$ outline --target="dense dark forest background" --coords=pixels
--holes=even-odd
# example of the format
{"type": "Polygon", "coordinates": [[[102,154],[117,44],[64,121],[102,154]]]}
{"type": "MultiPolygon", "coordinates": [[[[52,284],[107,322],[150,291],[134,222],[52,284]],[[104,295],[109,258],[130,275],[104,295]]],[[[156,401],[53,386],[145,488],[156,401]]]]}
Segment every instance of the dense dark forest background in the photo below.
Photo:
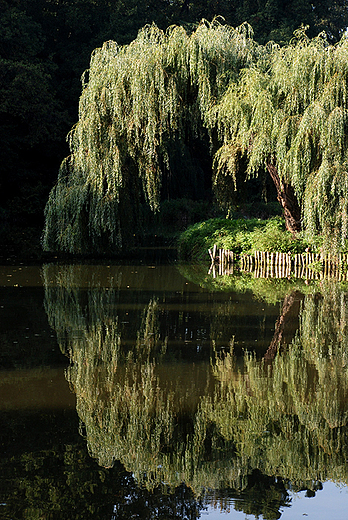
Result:
{"type": "Polygon", "coordinates": [[[30,255],[39,250],[40,236],[44,221],[44,208],[50,190],[56,181],[59,164],[69,152],[65,137],[78,118],[78,102],[81,90],[81,74],[88,68],[91,52],[105,41],[112,39],[121,44],[127,44],[136,37],[138,30],[146,24],[155,22],[162,30],[172,24],[183,24],[190,32],[203,17],[210,20],[216,15],[221,15],[229,25],[236,26],[247,21],[253,26],[255,39],[262,44],[272,39],[280,44],[290,41],[294,31],[303,24],[309,26],[308,35],[313,36],[324,30],[333,43],[339,39],[348,24],[347,1],[321,1],[295,0],[288,2],[277,0],[150,0],[143,2],[136,0],[0,0],[0,238],[2,255],[10,256],[20,249],[30,255]]]}

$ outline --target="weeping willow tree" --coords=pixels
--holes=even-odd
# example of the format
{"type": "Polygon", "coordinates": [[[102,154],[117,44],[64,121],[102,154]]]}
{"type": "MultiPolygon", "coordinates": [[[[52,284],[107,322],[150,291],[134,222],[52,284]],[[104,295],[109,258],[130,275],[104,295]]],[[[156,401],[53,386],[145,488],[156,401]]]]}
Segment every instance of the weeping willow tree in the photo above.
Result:
{"type": "Polygon", "coordinates": [[[136,40],[123,48],[110,40],[92,54],[89,70],[83,75],[83,89],[79,105],[79,120],[68,136],[71,155],[62,162],[56,186],[52,190],[46,208],[46,221],[43,238],[44,249],[68,251],[74,253],[90,251],[116,251],[129,244],[134,234],[138,235],[140,202],[144,198],[153,210],[158,210],[163,175],[171,173],[170,152],[174,144],[180,147],[191,138],[202,136],[204,115],[214,100],[220,98],[230,83],[237,80],[239,70],[252,60],[258,48],[250,37],[248,25],[237,29],[220,25],[217,21],[211,24],[203,22],[190,37],[182,27],[171,27],[165,33],[153,25],[141,30],[136,40]]]}
{"type": "Polygon", "coordinates": [[[63,161],[56,186],[52,190],[46,208],[46,221],[43,238],[44,249],[75,252],[118,250],[131,243],[132,237],[138,234],[140,201],[145,200],[154,211],[158,210],[163,179],[171,173],[171,150],[209,133],[214,164],[213,184],[217,198],[222,204],[229,205],[242,180],[261,174],[270,175],[276,187],[278,199],[283,208],[287,228],[295,234],[303,227],[310,233],[320,233],[335,240],[338,245],[347,238],[347,197],[347,119],[348,39],[344,37],[334,46],[329,44],[324,35],[309,40],[304,30],[299,30],[290,44],[284,47],[273,44],[259,46],[253,41],[251,27],[245,24],[237,29],[214,22],[204,22],[189,36],[182,27],[172,26],[165,33],[153,25],[145,27],[131,44],[121,48],[112,40],[93,52],[89,69],[83,77],[83,89],[79,106],[79,120],[69,135],[70,156],[63,161]]]}
{"type": "Polygon", "coordinates": [[[321,233],[344,243],[347,236],[347,160],[348,156],[347,137],[347,115],[348,41],[345,37],[335,46],[329,45],[323,33],[311,41],[303,30],[296,33],[296,37],[291,44],[283,48],[269,44],[267,57],[258,61],[255,65],[244,70],[238,83],[231,84],[223,98],[209,114],[211,127],[217,125],[222,145],[215,156],[216,168],[215,183],[218,196],[227,176],[231,176],[235,182],[242,157],[247,162],[247,176],[257,175],[260,170],[267,171],[273,180],[276,187],[279,201],[284,209],[287,228],[294,233],[300,230],[302,224],[309,233],[321,233]]]}

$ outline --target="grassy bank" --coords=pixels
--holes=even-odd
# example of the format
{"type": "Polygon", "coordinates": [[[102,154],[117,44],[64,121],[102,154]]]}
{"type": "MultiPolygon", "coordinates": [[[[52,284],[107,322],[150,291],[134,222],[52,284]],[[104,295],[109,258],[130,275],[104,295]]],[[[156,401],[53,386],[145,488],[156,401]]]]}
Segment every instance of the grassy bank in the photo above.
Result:
{"type": "Polygon", "coordinates": [[[283,252],[301,253],[308,247],[314,252],[319,251],[321,244],[319,239],[306,240],[301,236],[294,239],[290,232],[286,231],[284,220],[280,217],[275,217],[267,220],[255,219],[245,219],[229,220],[221,218],[216,218],[197,223],[185,230],[179,237],[178,244],[180,257],[186,260],[209,261],[208,249],[212,248],[215,244],[220,248],[231,250],[238,254],[252,254],[256,251],[283,252]]]}

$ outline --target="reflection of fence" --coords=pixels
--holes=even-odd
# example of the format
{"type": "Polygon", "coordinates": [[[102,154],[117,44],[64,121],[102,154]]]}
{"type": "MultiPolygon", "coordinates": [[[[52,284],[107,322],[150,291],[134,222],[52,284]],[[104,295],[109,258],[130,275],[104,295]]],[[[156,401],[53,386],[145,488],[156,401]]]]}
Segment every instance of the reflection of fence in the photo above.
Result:
{"type": "Polygon", "coordinates": [[[209,249],[209,253],[212,261],[209,273],[209,275],[212,271],[214,278],[216,275],[216,269],[218,270],[218,274],[220,275],[233,274],[233,269],[235,257],[234,252],[224,249],[218,249],[215,244],[212,250],[209,249]]]}
{"type": "MultiPolygon", "coordinates": [[[[257,251],[252,255],[239,255],[240,270],[246,272],[254,272],[255,277],[262,277],[289,278],[291,275],[297,278],[317,279],[330,278],[336,278],[339,280],[348,280],[348,254],[342,253],[337,255],[318,253],[312,253],[308,252],[300,254],[264,252],[257,251]]],[[[212,276],[233,274],[235,257],[237,256],[231,251],[223,249],[218,249],[215,244],[213,248],[208,250],[212,261],[209,271],[212,276]]]]}

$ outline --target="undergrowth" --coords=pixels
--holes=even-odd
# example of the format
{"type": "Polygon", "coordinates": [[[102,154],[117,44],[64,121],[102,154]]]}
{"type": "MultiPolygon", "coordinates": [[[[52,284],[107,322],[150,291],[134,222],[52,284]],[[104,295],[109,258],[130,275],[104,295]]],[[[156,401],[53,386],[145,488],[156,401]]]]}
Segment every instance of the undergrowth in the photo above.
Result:
{"type": "Polygon", "coordinates": [[[223,248],[233,251],[238,254],[252,254],[256,251],[281,252],[301,253],[309,246],[313,252],[319,249],[320,243],[310,242],[301,236],[294,238],[290,232],[286,231],[284,219],[280,217],[275,217],[268,220],[254,219],[244,219],[230,220],[222,218],[216,218],[197,223],[185,230],[180,236],[178,242],[179,252],[180,258],[189,260],[205,261],[209,258],[208,249],[212,249],[215,243],[218,248],[223,248]]]}

